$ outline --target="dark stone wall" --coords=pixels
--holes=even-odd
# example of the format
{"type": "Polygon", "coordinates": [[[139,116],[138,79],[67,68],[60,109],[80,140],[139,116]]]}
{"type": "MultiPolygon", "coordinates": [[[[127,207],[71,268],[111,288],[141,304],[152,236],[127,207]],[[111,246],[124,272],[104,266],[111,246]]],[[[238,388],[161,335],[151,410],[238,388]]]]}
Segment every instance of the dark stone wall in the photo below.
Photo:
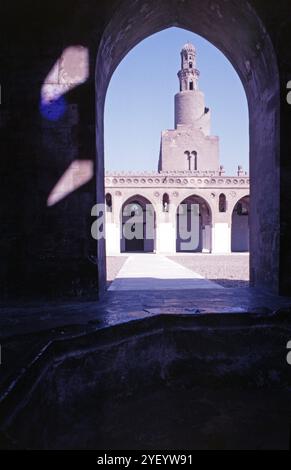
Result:
{"type": "Polygon", "coordinates": [[[236,67],[246,88],[252,113],[251,124],[253,137],[251,175],[254,191],[252,214],[252,280],[254,285],[287,294],[291,290],[291,249],[289,245],[289,234],[291,230],[291,215],[289,209],[291,194],[290,176],[291,108],[286,102],[286,82],[291,79],[291,60],[289,48],[291,33],[290,23],[291,5],[288,0],[277,1],[274,9],[274,0],[230,1],[138,1],[52,0],[46,3],[33,1],[17,2],[3,0],[1,4],[0,29],[0,77],[2,101],[0,107],[0,156],[1,192],[0,273],[1,297],[38,296],[97,296],[105,287],[105,244],[97,245],[90,235],[92,205],[103,199],[103,107],[108,81],[115,68],[129,49],[149,34],[169,26],[175,25],[191,29],[195,18],[195,32],[204,35],[225,53],[236,67]],[[89,50],[90,73],[87,82],[66,93],[67,110],[63,118],[52,124],[44,121],[39,111],[40,89],[48,73],[65,48],[72,45],[82,45],[89,50]],[[46,201],[53,187],[74,159],[93,159],[96,177],[51,208],[47,207],[46,201]],[[98,50],[97,76],[96,95],[95,90],[95,70],[98,50]],[[104,60],[104,52],[110,55],[109,63],[104,60]],[[72,109],[78,117],[77,121],[71,118],[72,109]],[[274,60],[269,61],[273,47],[275,52],[274,60]],[[279,87],[281,91],[281,106],[279,110],[279,87]],[[95,126],[97,122],[97,148],[95,126]]]}
{"type": "MultiPolygon", "coordinates": [[[[271,38],[276,55],[276,60],[279,68],[280,92],[280,114],[273,124],[279,129],[279,142],[276,154],[277,165],[280,170],[279,191],[279,222],[277,231],[273,238],[274,245],[278,236],[279,244],[279,255],[274,266],[268,264],[267,258],[265,272],[272,272],[274,268],[278,270],[278,290],[280,294],[291,296],[291,254],[290,245],[291,215],[290,211],[291,193],[290,181],[291,171],[291,107],[287,102],[287,84],[291,79],[291,50],[290,46],[291,34],[291,6],[290,2],[284,0],[280,0],[276,3],[272,1],[254,0],[252,2],[266,29],[271,38]]],[[[269,190],[272,195],[277,189],[270,184],[269,190]]],[[[262,177],[265,177],[264,167],[262,164],[262,177]]],[[[271,210],[270,213],[268,220],[272,218],[271,210]]],[[[272,282],[270,286],[272,289],[272,282]]]]}
{"type": "Polygon", "coordinates": [[[98,30],[103,28],[102,8],[96,9],[96,2],[53,1],[46,4],[42,2],[5,2],[1,4],[0,79],[2,94],[2,103],[0,107],[1,223],[0,247],[1,253],[0,274],[1,296],[49,296],[58,297],[70,295],[98,295],[98,272],[96,262],[96,243],[90,235],[92,206],[96,203],[96,183],[94,179],[52,207],[47,207],[48,196],[59,179],[74,160],[92,159],[95,165],[96,156],[95,143],[95,89],[94,74],[98,43],[98,30]],[[65,94],[66,111],[62,119],[52,122],[43,119],[40,112],[40,91],[45,78],[64,49],[73,44],[80,44],[88,48],[90,53],[90,73],[88,81],[65,94]],[[78,118],[72,120],[72,107],[78,118]]]}

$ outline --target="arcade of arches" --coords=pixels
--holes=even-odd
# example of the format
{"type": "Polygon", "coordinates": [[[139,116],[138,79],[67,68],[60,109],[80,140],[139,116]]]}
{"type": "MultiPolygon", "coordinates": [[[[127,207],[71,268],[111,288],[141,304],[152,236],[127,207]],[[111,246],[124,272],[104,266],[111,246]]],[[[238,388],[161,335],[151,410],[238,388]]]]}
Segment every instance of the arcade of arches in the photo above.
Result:
{"type": "MultiPolygon", "coordinates": [[[[222,214],[219,210],[219,200],[214,200],[206,194],[199,196],[185,191],[185,199],[179,202],[176,197],[172,203],[167,193],[167,201],[165,204],[165,197],[155,198],[153,190],[144,188],[144,193],[148,196],[141,196],[137,194],[130,195],[128,190],[123,198],[120,191],[113,199],[113,205],[107,206],[106,217],[106,232],[107,252],[108,256],[115,256],[121,253],[130,253],[139,252],[164,254],[169,255],[183,252],[223,254],[228,254],[232,252],[249,252],[249,196],[234,199],[230,193],[228,202],[225,197],[226,208],[222,214]],[[187,232],[190,233],[193,229],[191,217],[191,208],[198,206],[199,217],[198,244],[193,248],[183,248],[183,243],[187,242],[188,238],[180,234],[179,227],[180,209],[187,208],[187,232]],[[141,216],[138,222],[142,227],[141,232],[134,222],[133,236],[125,237],[124,224],[135,216],[141,216]],[[151,229],[147,230],[147,219],[151,229]],[[130,210],[125,215],[125,208],[130,210]],[[151,217],[146,217],[148,212],[151,217]],[[135,230],[138,235],[134,235],[135,230]]],[[[111,205],[112,198],[111,193],[106,193],[111,205]]],[[[182,190],[180,198],[184,196],[182,190]]]]}

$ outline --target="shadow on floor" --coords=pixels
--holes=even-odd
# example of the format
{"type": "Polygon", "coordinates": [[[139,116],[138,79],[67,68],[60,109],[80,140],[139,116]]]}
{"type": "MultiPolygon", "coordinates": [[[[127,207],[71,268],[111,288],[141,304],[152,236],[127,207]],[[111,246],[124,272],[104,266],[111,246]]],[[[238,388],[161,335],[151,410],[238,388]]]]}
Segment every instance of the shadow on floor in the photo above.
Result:
{"type": "Polygon", "coordinates": [[[216,283],[225,288],[249,288],[250,286],[250,282],[248,281],[236,279],[211,279],[211,281],[216,283]]]}

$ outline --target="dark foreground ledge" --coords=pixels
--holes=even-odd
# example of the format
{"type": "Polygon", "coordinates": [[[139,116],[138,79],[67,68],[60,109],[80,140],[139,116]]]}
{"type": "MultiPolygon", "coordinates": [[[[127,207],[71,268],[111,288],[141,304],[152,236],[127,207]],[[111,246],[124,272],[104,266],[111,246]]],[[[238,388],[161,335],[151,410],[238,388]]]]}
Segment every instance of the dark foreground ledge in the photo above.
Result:
{"type": "Polygon", "coordinates": [[[42,449],[208,449],[285,449],[289,446],[291,368],[287,363],[287,344],[291,337],[291,323],[288,309],[274,314],[243,314],[157,315],[85,332],[67,332],[67,337],[51,339],[7,388],[3,388],[0,402],[1,442],[2,447],[42,449]]]}

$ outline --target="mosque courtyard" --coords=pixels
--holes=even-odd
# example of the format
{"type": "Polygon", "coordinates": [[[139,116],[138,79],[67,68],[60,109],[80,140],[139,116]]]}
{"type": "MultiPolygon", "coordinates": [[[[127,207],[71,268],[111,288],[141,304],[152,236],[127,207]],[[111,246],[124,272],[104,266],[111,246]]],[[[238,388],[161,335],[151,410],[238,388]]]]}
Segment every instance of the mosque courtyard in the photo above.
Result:
{"type": "MultiPolygon", "coordinates": [[[[249,253],[233,254],[229,255],[219,255],[199,254],[179,254],[165,258],[177,264],[176,268],[182,267],[199,275],[208,280],[213,281],[220,286],[227,288],[245,288],[249,287],[249,253]]],[[[107,256],[107,281],[109,286],[119,273],[128,259],[129,254],[117,256],[107,256]]],[[[149,254],[143,255],[131,255],[137,264],[142,260],[149,260],[150,264],[155,265],[157,260],[156,255],[149,254]]],[[[175,270],[175,265],[168,263],[175,270]]],[[[191,275],[189,271],[187,275],[191,275]]]]}

